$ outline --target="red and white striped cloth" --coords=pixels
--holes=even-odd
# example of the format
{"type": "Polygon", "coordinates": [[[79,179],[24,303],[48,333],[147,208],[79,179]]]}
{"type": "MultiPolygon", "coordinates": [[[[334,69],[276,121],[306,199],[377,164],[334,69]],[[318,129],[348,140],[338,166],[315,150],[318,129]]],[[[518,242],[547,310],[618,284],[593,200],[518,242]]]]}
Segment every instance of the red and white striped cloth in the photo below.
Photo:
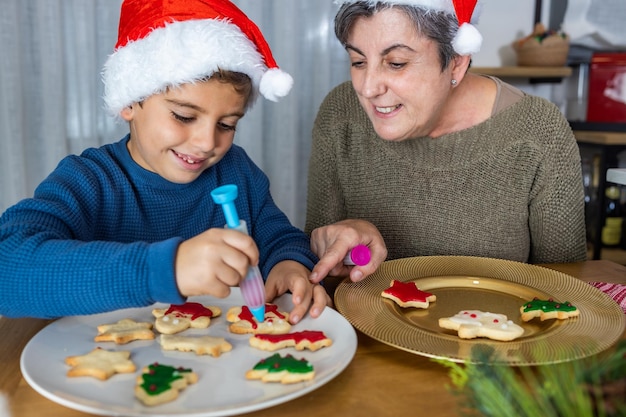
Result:
{"type": "Polygon", "coordinates": [[[590,282],[589,284],[599,289],[610,296],[614,300],[620,305],[624,313],[626,314],[626,285],[617,284],[601,282],[590,282]]]}

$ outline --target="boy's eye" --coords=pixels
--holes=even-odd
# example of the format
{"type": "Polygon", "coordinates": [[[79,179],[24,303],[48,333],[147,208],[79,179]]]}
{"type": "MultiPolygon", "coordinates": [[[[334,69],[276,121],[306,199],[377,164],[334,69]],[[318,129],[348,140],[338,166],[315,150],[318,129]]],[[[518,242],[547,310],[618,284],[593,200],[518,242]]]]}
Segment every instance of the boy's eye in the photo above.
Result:
{"type": "Polygon", "coordinates": [[[179,114],[175,112],[172,112],[172,114],[176,120],[180,121],[182,123],[190,123],[194,121],[195,119],[195,117],[186,117],[179,114]]]}

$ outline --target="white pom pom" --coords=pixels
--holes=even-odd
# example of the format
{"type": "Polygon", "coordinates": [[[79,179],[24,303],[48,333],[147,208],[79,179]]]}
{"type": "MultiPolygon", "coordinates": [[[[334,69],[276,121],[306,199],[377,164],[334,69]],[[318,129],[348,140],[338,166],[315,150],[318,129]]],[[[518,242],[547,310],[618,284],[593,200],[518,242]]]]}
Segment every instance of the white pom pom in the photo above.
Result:
{"type": "Polygon", "coordinates": [[[482,36],[475,26],[468,23],[461,24],[461,26],[452,42],[452,46],[457,53],[461,55],[470,55],[479,52],[482,42],[482,36]]]}
{"type": "Polygon", "coordinates": [[[259,89],[261,94],[268,100],[275,101],[287,95],[291,90],[293,83],[292,77],[287,73],[277,68],[273,68],[267,70],[263,75],[261,79],[259,89]]]}

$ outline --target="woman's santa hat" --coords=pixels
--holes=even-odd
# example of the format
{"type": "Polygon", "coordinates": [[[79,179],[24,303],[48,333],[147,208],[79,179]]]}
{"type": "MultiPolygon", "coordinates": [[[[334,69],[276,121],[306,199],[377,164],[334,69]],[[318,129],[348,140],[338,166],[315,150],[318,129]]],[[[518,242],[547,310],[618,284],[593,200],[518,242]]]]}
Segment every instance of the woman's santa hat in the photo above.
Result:
{"type": "Polygon", "coordinates": [[[293,83],[291,76],[279,69],[260,30],[244,13],[228,0],[126,0],[122,3],[117,42],[114,53],[106,61],[103,72],[104,100],[107,108],[114,115],[118,115],[121,110],[156,93],[164,92],[166,88],[196,81],[210,76],[219,69],[243,73],[251,78],[253,86],[252,104],[259,93],[269,100],[276,101],[289,93],[293,83]]]}
{"type": "Polygon", "coordinates": [[[481,5],[479,0],[336,0],[335,3],[340,5],[346,3],[355,3],[361,1],[373,5],[379,3],[383,3],[391,5],[406,5],[418,7],[426,9],[430,9],[456,15],[459,23],[459,28],[452,42],[452,46],[457,53],[461,55],[469,55],[479,52],[482,42],[482,36],[473,24],[477,21],[480,11],[481,5]]]}

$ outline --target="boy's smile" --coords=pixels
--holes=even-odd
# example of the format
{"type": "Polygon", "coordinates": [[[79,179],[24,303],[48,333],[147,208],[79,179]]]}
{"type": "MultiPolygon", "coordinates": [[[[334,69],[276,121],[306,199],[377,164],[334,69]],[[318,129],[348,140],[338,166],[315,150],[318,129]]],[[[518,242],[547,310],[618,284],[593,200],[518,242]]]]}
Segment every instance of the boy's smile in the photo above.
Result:
{"type": "Polygon", "coordinates": [[[245,98],[230,84],[213,79],[172,88],[161,94],[156,94],[123,110],[120,115],[130,123],[131,136],[127,146],[131,156],[142,167],[161,176],[169,181],[182,184],[192,182],[205,170],[217,163],[230,148],[233,143],[236,125],[245,112],[245,98]]]}

